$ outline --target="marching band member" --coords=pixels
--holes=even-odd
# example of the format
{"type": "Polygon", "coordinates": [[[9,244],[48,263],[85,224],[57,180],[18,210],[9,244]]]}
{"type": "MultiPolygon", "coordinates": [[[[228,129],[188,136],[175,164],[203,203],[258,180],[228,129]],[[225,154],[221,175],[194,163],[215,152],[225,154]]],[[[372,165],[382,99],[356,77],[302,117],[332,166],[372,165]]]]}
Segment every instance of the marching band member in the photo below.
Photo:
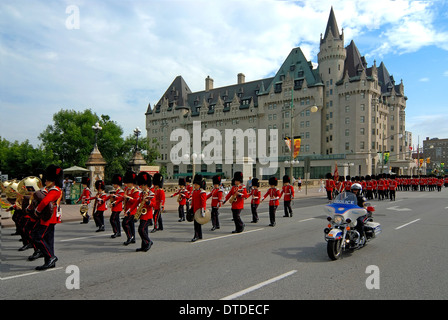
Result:
{"type": "Polygon", "coordinates": [[[124,217],[122,221],[122,226],[125,233],[128,239],[122,244],[127,246],[131,243],[135,243],[135,229],[134,216],[136,212],[139,198],[140,194],[139,189],[135,187],[136,179],[136,174],[132,171],[127,171],[124,176],[123,181],[126,187],[124,198],[124,213],[125,211],[124,217]]]}
{"type": "Polygon", "coordinates": [[[165,199],[165,191],[162,189],[164,180],[163,176],[159,173],[155,173],[153,178],[154,192],[155,193],[154,200],[155,201],[154,206],[154,229],[150,232],[153,233],[159,230],[163,230],[163,226],[162,213],[164,211],[165,199]]]}
{"type": "Polygon", "coordinates": [[[251,196],[251,207],[252,219],[251,223],[257,223],[259,220],[257,209],[260,203],[261,195],[261,191],[257,188],[259,188],[259,179],[257,178],[253,178],[252,181],[252,188],[250,194],[247,196],[251,196]]]}
{"type": "Polygon", "coordinates": [[[112,185],[115,190],[114,193],[109,195],[106,200],[111,200],[111,211],[110,222],[113,232],[111,238],[121,237],[120,213],[123,209],[124,191],[121,187],[123,178],[120,174],[115,174],[112,178],[112,185]]]}
{"type": "Polygon", "coordinates": [[[207,194],[207,199],[212,198],[211,204],[212,208],[211,215],[212,227],[211,231],[213,231],[217,229],[220,229],[219,216],[219,211],[218,211],[221,206],[223,199],[223,191],[221,187],[221,177],[220,175],[216,175],[212,177],[213,188],[209,194],[207,194]]]}
{"type": "Polygon", "coordinates": [[[244,231],[244,224],[240,216],[241,212],[244,207],[244,201],[247,197],[247,192],[245,187],[243,184],[243,172],[235,172],[233,182],[234,180],[234,185],[231,189],[227,195],[223,204],[228,201],[231,197],[235,199],[234,200],[231,205],[233,219],[235,226],[235,230],[231,233],[240,233],[244,231]]]}
{"type": "Polygon", "coordinates": [[[104,213],[107,209],[107,204],[106,202],[108,198],[107,194],[104,191],[105,187],[105,183],[101,180],[97,180],[95,183],[95,187],[97,191],[97,194],[93,197],[92,197],[88,200],[95,200],[94,205],[94,209],[93,216],[95,223],[95,225],[99,228],[95,231],[98,232],[105,231],[104,220],[104,213]]]}
{"type": "Polygon", "coordinates": [[[178,191],[171,195],[171,197],[172,197],[178,196],[178,206],[179,222],[184,221],[185,221],[185,215],[184,206],[185,206],[187,202],[187,198],[189,197],[189,193],[186,188],[186,182],[184,178],[179,178],[179,187],[178,191]]]}
{"type": "Polygon", "coordinates": [[[83,189],[83,190],[79,198],[76,202],[79,203],[81,200],[81,204],[87,206],[87,211],[85,215],[83,215],[83,220],[81,224],[85,223],[86,224],[89,222],[90,218],[88,211],[91,195],[91,191],[89,187],[90,185],[90,178],[86,177],[82,177],[82,181],[81,182],[83,189]]]}
{"type": "Polygon", "coordinates": [[[192,185],[191,184],[191,177],[187,176],[185,179],[186,183],[186,187],[185,187],[187,192],[186,205],[186,211],[187,213],[190,207],[191,201],[191,197],[193,189],[192,185]]]}
{"type": "MultiPolygon", "coordinates": [[[[194,214],[197,210],[201,210],[203,216],[205,214],[206,206],[207,195],[205,190],[205,182],[200,174],[195,174],[193,181],[193,192],[191,198],[191,207],[194,214]]],[[[194,221],[194,236],[191,241],[194,242],[198,240],[198,239],[202,239],[202,225],[195,220],[194,221]]]]}
{"type": "Polygon", "coordinates": [[[288,175],[284,175],[283,178],[283,186],[279,198],[283,195],[284,195],[283,200],[284,198],[284,217],[291,217],[293,216],[293,212],[291,206],[291,201],[294,197],[294,190],[293,186],[291,186],[290,182],[290,178],[288,175]]]}
{"type": "Polygon", "coordinates": [[[267,191],[263,197],[261,201],[265,201],[264,200],[268,195],[270,196],[269,207],[269,212],[270,222],[269,226],[275,226],[276,222],[275,221],[275,216],[276,210],[279,204],[280,192],[277,188],[278,182],[277,178],[276,177],[273,177],[269,178],[269,183],[270,187],[267,191]]]}
{"type": "Polygon", "coordinates": [[[332,173],[327,173],[326,175],[326,179],[325,186],[327,194],[327,199],[331,201],[333,198],[333,191],[335,187],[335,183],[331,174],[332,173]]]}
{"type": "Polygon", "coordinates": [[[44,265],[36,267],[36,270],[45,270],[49,268],[54,268],[58,259],[54,253],[54,238],[55,224],[60,222],[57,217],[57,201],[61,199],[62,195],[62,185],[63,171],[61,167],[55,165],[51,165],[46,169],[45,178],[45,187],[41,191],[45,196],[35,208],[33,204],[27,207],[39,218],[39,221],[32,233],[33,242],[43,255],[45,259],[44,265]],[[49,214],[49,219],[46,221],[42,214],[44,210],[52,210],[49,214]],[[53,206],[49,206],[52,202],[53,206]]]}
{"type": "Polygon", "coordinates": [[[137,252],[146,252],[152,247],[153,241],[149,237],[148,231],[148,227],[149,223],[153,217],[153,209],[154,203],[153,201],[154,197],[154,193],[149,189],[152,185],[151,176],[148,172],[140,172],[137,177],[137,182],[141,190],[139,201],[138,209],[147,211],[141,214],[139,219],[140,223],[138,228],[138,232],[141,238],[141,247],[136,249],[137,252]]]}

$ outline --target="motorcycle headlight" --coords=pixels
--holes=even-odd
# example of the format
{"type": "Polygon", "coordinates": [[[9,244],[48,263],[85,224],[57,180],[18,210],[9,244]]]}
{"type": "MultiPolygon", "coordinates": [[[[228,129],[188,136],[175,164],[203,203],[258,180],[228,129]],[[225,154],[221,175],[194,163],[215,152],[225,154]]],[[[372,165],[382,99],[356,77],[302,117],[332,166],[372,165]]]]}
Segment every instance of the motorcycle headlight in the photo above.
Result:
{"type": "Polygon", "coordinates": [[[340,224],[344,222],[344,220],[343,216],[339,215],[335,215],[333,221],[334,219],[334,223],[336,224],[340,224]]]}

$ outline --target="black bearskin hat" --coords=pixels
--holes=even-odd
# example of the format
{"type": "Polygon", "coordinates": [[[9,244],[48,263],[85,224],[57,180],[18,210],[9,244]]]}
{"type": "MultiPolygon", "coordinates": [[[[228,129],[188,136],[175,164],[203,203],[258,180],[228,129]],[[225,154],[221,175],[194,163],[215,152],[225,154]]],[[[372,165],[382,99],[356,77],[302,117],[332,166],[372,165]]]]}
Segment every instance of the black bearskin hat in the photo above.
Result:
{"type": "Polygon", "coordinates": [[[278,179],[275,177],[270,177],[269,180],[269,185],[272,185],[277,186],[278,184],[278,179]]]}
{"type": "Polygon", "coordinates": [[[252,186],[257,187],[259,187],[259,179],[257,178],[253,178],[252,181],[252,186]]]}
{"type": "Polygon", "coordinates": [[[96,181],[95,182],[95,187],[97,190],[102,189],[100,190],[105,190],[105,184],[103,180],[98,180],[96,181]]]}
{"type": "Polygon", "coordinates": [[[283,183],[290,183],[290,177],[288,175],[284,175],[283,178],[283,183]]]}
{"type": "Polygon", "coordinates": [[[191,183],[191,177],[187,176],[186,178],[186,182],[189,183],[191,183]]]}
{"type": "Polygon", "coordinates": [[[220,185],[221,183],[221,176],[219,175],[215,175],[214,177],[213,175],[212,181],[213,185],[217,184],[220,185]]]}
{"type": "Polygon", "coordinates": [[[63,169],[60,167],[53,164],[47,167],[45,171],[45,180],[48,181],[54,182],[58,187],[62,187],[63,175],[63,169]]]}
{"type": "Polygon", "coordinates": [[[81,183],[88,186],[90,185],[90,178],[88,177],[82,177],[82,181],[81,183]]]}
{"type": "Polygon", "coordinates": [[[179,186],[185,186],[186,185],[186,181],[185,178],[179,178],[178,183],[179,186]]]}
{"type": "Polygon", "coordinates": [[[234,180],[243,183],[243,173],[239,171],[237,172],[235,172],[234,175],[234,180]]]}
{"type": "Polygon", "coordinates": [[[152,185],[152,180],[151,175],[147,172],[143,172],[145,171],[141,172],[137,175],[137,183],[139,186],[144,185],[151,187],[152,185]]]}
{"type": "Polygon", "coordinates": [[[119,174],[114,174],[112,178],[112,184],[115,184],[120,186],[122,185],[123,179],[121,175],[119,174]]]}
{"type": "Polygon", "coordinates": [[[135,172],[131,171],[127,171],[124,176],[123,181],[125,183],[130,183],[135,184],[137,175],[136,177],[136,175],[135,172]]]}
{"type": "Polygon", "coordinates": [[[202,186],[202,182],[203,178],[202,175],[198,174],[195,174],[193,181],[193,184],[197,184],[201,186],[202,186]]]}
{"type": "Polygon", "coordinates": [[[163,188],[163,185],[164,179],[162,175],[163,174],[157,173],[155,173],[153,177],[153,182],[154,186],[158,186],[159,188],[163,188]]]}
{"type": "Polygon", "coordinates": [[[331,179],[332,177],[331,173],[327,173],[326,175],[326,179],[331,179]]]}

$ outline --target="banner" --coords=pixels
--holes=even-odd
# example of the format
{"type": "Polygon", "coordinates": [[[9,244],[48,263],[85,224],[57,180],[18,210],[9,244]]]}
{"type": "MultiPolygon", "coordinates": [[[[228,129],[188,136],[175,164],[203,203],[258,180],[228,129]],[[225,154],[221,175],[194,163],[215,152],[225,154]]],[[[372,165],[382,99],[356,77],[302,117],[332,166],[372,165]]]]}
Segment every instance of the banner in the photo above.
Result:
{"type": "Polygon", "coordinates": [[[384,163],[382,164],[384,164],[388,163],[390,154],[389,152],[385,152],[384,155],[384,163]]]}
{"type": "Polygon", "coordinates": [[[422,167],[424,160],[425,159],[419,159],[419,167],[422,167]]]}
{"type": "Polygon", "coordinates": [[[335,169],[333,177],[334,181],[338,181],[339,179],[339,177],[337,164],[335,161],[335,169]]]}
{"type": "MultiPolygon", "coordinates": [[[[299,155],[301,144],[301,137],[299,136],[295,136],[294,139],[294,146],[293,159],[294,159],[299,155]]],[[[288,136],[283,139],[288,147],[289,151],[291,151],[291,140],[288,136]]]]}

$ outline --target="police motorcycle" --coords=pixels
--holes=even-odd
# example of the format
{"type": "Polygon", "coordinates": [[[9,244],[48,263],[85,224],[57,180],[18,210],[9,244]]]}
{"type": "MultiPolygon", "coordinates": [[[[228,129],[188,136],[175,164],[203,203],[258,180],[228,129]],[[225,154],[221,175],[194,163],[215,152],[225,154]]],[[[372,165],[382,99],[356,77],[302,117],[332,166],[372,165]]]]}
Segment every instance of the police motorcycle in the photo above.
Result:
{"type": "Polygon", "coordinates": [[[351,251],[362,248],[367,242],[375,238],[382,231],[380,223],[373,222],[372,213],[376,210],[366,202],[366,207],[362,208],[358,206],[357,198],[355,194],[351,192],[344,192],[337,195],[331,203],[325,206],[327,214],[328,226],[324,229],[325,239],[327,243],[327,254],[331,260],[336,260],[340,258],[343,251],[347,250],[351,251]],[[356,226],[360,223],[357,218],[361,218],[364,222],[364,227],[361,232],[356,226]]]}

